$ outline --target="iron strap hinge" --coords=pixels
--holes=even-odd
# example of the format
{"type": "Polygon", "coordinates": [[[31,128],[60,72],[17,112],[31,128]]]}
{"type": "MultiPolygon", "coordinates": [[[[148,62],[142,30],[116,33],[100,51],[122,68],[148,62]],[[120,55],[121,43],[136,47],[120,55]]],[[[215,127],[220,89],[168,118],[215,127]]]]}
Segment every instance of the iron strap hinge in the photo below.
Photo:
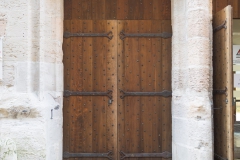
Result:
{"type": "Polygon", "coordinates": [[[75,37],[106,37],[110,40],[113,38],[112,31],[111,31],[107,33],[76,33],[64,32],[63,38],[64,36],[64,38],[75,37]]]}
{"type": "Polygon", "coordinates": [[[224,158],[215,153],[214,155],[214,159],[215,158],[219,160],[229,160],[226,158],[224,158]]]}
{"type": "Polygon", "coordinates": [[[227,20],[225,20],[222,24],[213,29],[213,31],[214,33],[224,28],[226,29],[227,27],[227,20]]]}
{"type": "Polygon", "coordinates": [[[172,156],[173,155],[169,152],[165,152],[167,151],[160,153],[125,153],[122,151],[120,151],[120,159],[122,160],[126,158],[164,158],[168,159],[166,158],[171,158],[172,156]]]}
{"type": "Polygon", "coordinates": [[[227,96],[227,87],[224,88],[226,89],[213,89],[213,94],[226,94],[227,96]]]}
{"type": "Polygon", "coordinates": [[[107,153],[74,153],[64,152],[63,154],[63,158],[108,158],[109,160],[113,160],[112,155],[114,154],[112,153],[114,152],[110,151],[107,153]]]}
{"type": "Polygon", "coordinates": [[[119,97],[122,99],[127,96],[159,96],[166,97],[170,97],[172,96],[172,92],[167,90],[165,90],[161,92],[126,92],[122,90],[120,90],[120,93],[123,94],[119,97]]]}
{"type": "Polygon", "coordinates": [[[172,33],[162,32],[164,33],[124,33],[124,31],[121,31],[120,34],[120,39],[123,40],[127,37],[146,37],[159,38],[163,38],[165,39],[170,38],[172,37],[172,33]]]}
{"type": "Polygon", "coordinates": [[[64,97],[75,96],[106,96],[110,98],[108,99],[112,99],[112,90],[108,90],[107,92],[87,92],[73,91],[65,90],[64,93],[64,97]]]}

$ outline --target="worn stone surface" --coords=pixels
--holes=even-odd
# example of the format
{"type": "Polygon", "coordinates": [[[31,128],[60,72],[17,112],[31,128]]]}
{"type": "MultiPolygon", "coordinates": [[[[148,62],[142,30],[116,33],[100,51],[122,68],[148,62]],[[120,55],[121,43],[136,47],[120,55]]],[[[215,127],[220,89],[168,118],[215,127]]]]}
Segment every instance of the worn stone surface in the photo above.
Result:
{"type": "Polygon", "coordinates": [[[1,138],[0,141],[0,160],[17,160],[17,158],[16,145],[12,139],[7,139],[1,138]]]}
{"type": "Polygon", "coordinates": [[[212,115],[211,102],[212,97],[211,93],[212,79],[212,46],[211,42],[212,40],[211,17],[212,19],[211,10],[211,0],[172,0],[172,25],[173,29],[172,46],[172,88],[173,92],[172,101],[172,124],[173,156],[173,160],[202,160],[204,159],[209,160],[213,159],[213,148],[212,115]]]}
{"type": "Polygon", "coordinates": [[[63,80],[62,50],[63,20],[63,0],[32,0],[28,1],[24,0],[0,0],[0,37],[3,37],[3,56],[2,60],[3,66],[3,77],[0,81],[0,160],[58,160],[62,159],[62,102],[63,80]],[[51,109],[54,114],[51,120],[51,109]],[[53,109],[58,105],[60,109],[53,109]]]}

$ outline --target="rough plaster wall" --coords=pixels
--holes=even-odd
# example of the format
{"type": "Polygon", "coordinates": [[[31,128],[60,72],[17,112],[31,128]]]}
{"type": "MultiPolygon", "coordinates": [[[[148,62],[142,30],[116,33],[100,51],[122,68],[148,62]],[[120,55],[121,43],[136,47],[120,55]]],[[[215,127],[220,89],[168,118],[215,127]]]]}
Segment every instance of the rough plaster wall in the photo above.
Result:
{"type": "Polygon", "coordinates": [[[39,160],[43,159],[52,160],[58,160],[62,159],[62,104],[63,76],[62,53],[63,7],[63,0],[0,0],[0,37],[3,36],[3,78],[0,82],[0,160],[39,160]],[[50,119],[51,115],[51,110],[53,110],[53,119],[50,119]]]}
{"type": "Polygon", "coordinates": [[[212,37],[211,21],[212,17],[211,8],[212,4],[211,0],[172,0],[172,24],[173,28],[172,49],[172,88],[173,92],[172,101],[172,119],[173,153],[173,160],[209,160],[213,159],[212,111],[211,107],[212,64],[211,60],[212,54],[212,43],[211,45],[212,37]]]}

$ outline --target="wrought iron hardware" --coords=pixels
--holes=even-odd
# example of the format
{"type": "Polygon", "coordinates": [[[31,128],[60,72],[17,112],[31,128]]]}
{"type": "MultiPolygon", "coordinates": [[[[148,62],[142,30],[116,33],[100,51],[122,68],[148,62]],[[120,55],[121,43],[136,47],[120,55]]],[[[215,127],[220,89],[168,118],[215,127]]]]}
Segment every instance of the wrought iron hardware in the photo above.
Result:
{"type": "Polygon", "coordinates": [[[224,28],[226,29],[227,27],[226,23],[227,23],[226,19],[222,24],[213,29],[213,32],[216,32],[224,28]]]}
{"type": "Polygon", "coordinates": [[[121,93],[123,94],[119,97],[122,99],[127,96],[159,96],[168,97],[172,96],[172,92],[170,91],[165,90],[161,92],[126,92],[122,90],[120,90],[120,94],[121,93]]]}
{"type": "Polygon", "coordinates": [[[124,33],[124,31],[121,31],[120,34],[120,39],[123,40],[127,37],[147,37],[160,38],[158,37],[162,38],[166,38],[164,39],[170,38],[172,37],[172,33],[162,32],[164,33],[124,33]]]}
{"type": "Polygon", "coordinates": [[[224,88],[226,89],[213,89],[213,94],[226,94],[227,96],[227,87],[224,88]]]}
{"type": "Polygon", "coordinates": [[[112,31],[111,31],[107,33],[76,33],[64,32],[64,36],[63,36],[64,38],[75,37],[106,37],[110,40],[113,38],[112,31]]]}
{"type": "Polygon", "coordinates": [[[164,158],[168,159],[166,158],[171,158],[172,156],[173,155],[169,152],[155,153],[125,153],[122,151],[120,151],[120,158],[121,160],[127,158],[164,158]]]}
{"type": "Polygon", "coordinates": [[[213,108],[215,107],[213,106],[211,107],[215,110],[219,109],[223,109],[223,107],[222,106],[218,107],[213,108]]]}
{"type": "Polygon", "coordinates": [[[219,160],[229,160],[226,158],[224,158],[215,153],[214,155],[214,159],[215,158],[219,160]]]}
{"type": "Polygon", "coordinates": [[[109,160],[113,160],[112,155],[114,154],[112,153],[114,152],[110,151],[107,153],[74,153],[64,152],[63,154],[63,158],[108,158],[109,160]]]}
{"type": "Polygon", "coordinates": [[[64,93],[64,97],[75,96],[106,96],[110,98],[108,99],[112,99],[112,90],[110,90],[106,92],[85,92],[73,91],[65,90],[64,93]]]}

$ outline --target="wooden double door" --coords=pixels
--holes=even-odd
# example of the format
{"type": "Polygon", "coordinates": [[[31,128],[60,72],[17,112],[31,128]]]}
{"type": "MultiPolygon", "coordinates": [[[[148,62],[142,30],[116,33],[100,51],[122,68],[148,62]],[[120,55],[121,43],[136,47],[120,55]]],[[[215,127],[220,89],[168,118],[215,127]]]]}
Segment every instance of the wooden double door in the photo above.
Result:
{"type": "Polygon", "coordinates": [[[63,159],[91,159],[93,160],[110,159],[118,160],[123,159],[140,160],[161,159],[171,159],[171,145],[172,141],[171,128],[171,24],[169,20],[65,20],[64,39],[63,47],[64,55],[64,135],[63,159]]]}

